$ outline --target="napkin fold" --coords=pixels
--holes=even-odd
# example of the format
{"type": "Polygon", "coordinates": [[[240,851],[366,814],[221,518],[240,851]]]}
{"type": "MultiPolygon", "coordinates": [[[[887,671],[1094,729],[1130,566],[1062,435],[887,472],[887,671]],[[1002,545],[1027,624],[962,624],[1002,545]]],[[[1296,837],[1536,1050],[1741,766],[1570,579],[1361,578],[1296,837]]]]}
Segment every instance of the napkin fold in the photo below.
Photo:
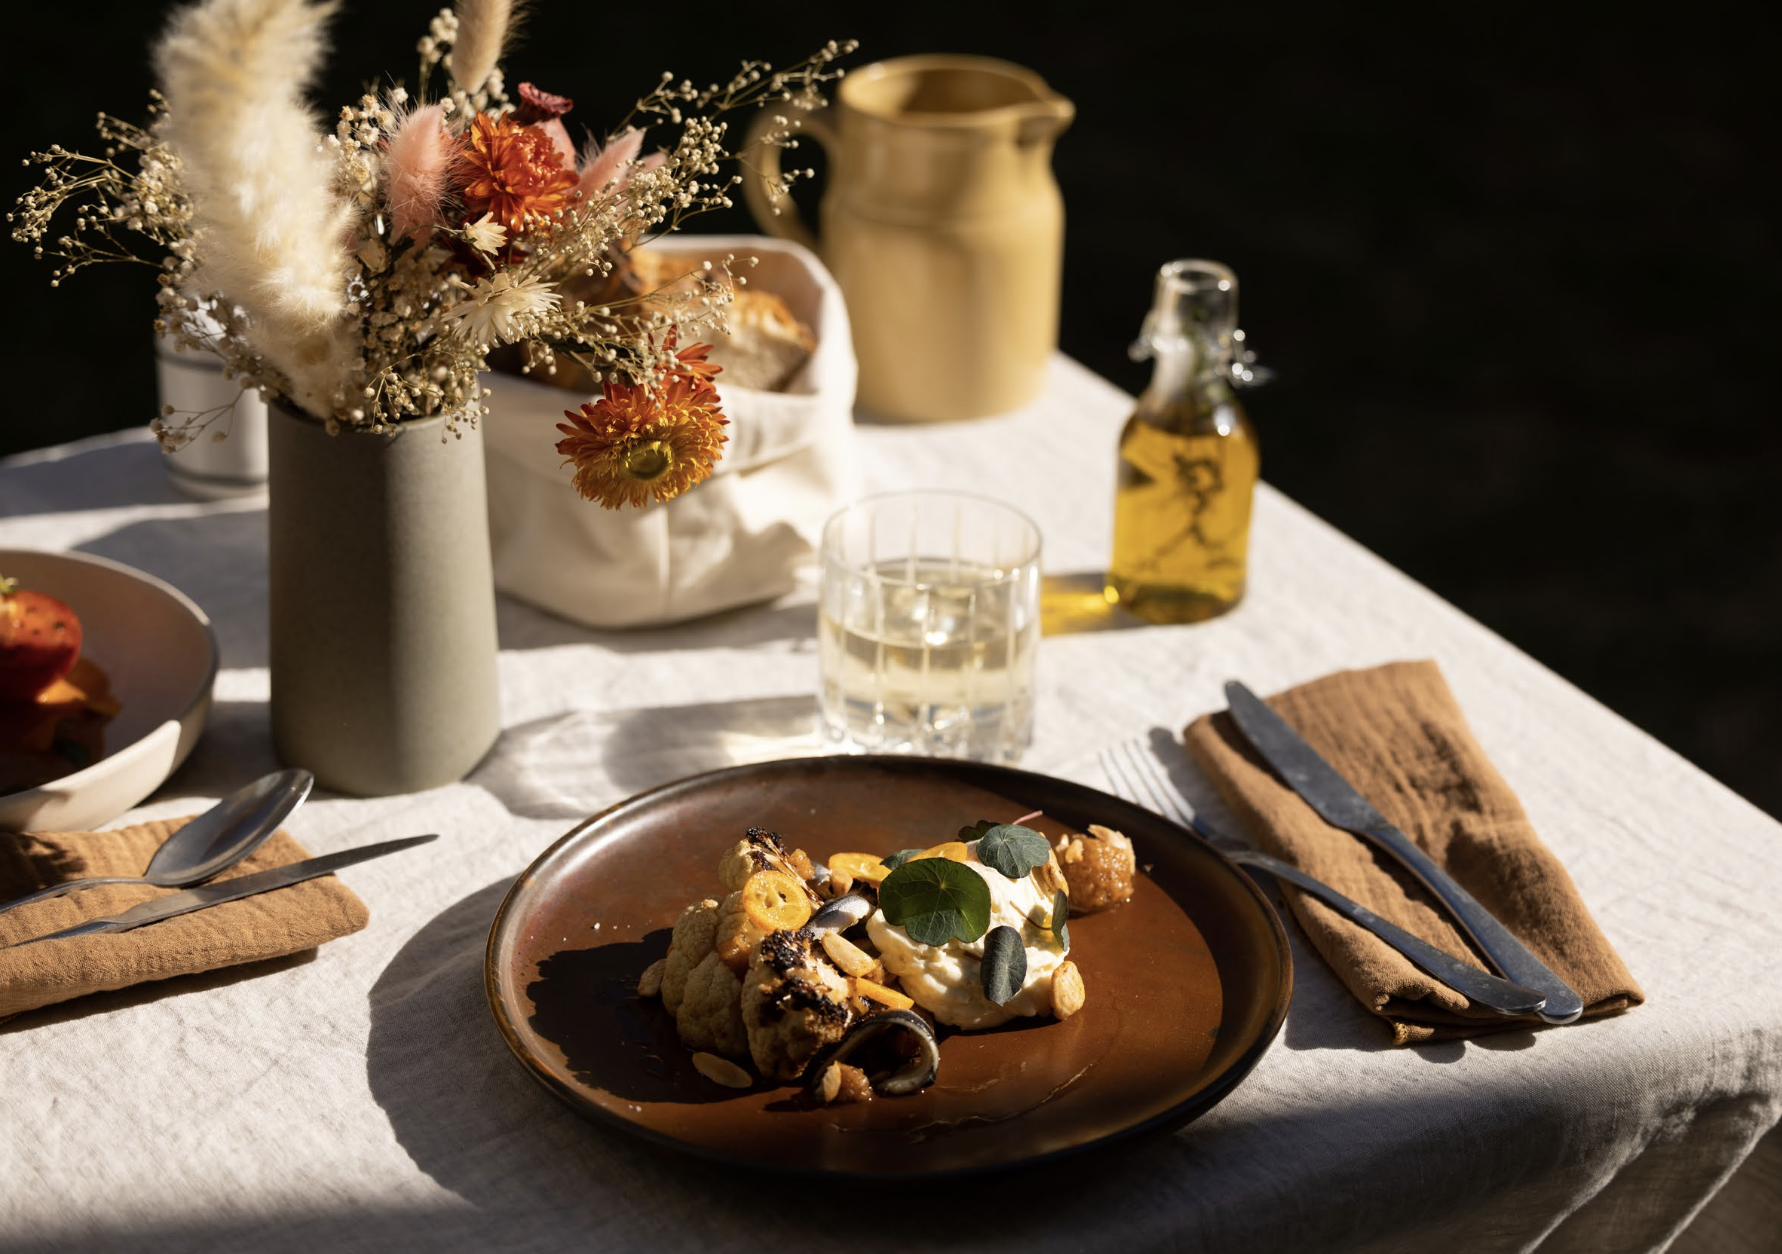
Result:
{"type": "MultiPolygon", "coordinates": [[[[1435,662],[1418,661],[1340,672],[1283,692],[1267,702],[1393,824],[1402,829],[1582,996],[1586,1018],[1620,1011],[1643,1002],[1645,996],[1590,914],[1564,866],[1536,835],[1516,797],[1478,745],[1435,662]]],[[[1187,745],[1248,829],[1256,844],[1445,951],[1486,969],[1444,911],[1413,877],[1363,839],[1329,825],[1271,771],[1224,711],[1198,718],[1184,731],[1187,745]]],[[[1364,1006],[1387,1021],[1397,1044],[1461,1037],[1529,1025],[1473,1009],[1467,998],[1428,976],[1380,940],[1314,899],[1282,884],[1282,894],[1315,947],[1364,1006]]]]}
{"type": "MultiPolygon", "coordinates": [[[[0,1020],[36,1008],[97,992],[299,953],[364,928],[370,915],[361,900],[335,877],[325,876],[126,931],[20,945],[15,943],[93,919],[114,915],[143,901],[174,892],[146,885],[108,885],[84,889],[0,913],[0,1020]]],[[[139,876],[165,839],[190,819],[152,821],[105,832],[0,834],[0,903],[52,884],[92,876],[139,876]]],[[[249,857],[215,878],[214,883],[302,860],[310,855],[282,829],[249,857]]]]}

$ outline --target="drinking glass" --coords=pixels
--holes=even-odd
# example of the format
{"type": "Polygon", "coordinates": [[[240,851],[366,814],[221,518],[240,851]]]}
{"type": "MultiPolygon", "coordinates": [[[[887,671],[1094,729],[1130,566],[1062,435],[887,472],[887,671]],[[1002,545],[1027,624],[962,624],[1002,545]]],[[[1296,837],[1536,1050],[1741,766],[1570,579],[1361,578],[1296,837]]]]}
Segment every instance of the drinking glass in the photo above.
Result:
{"type": "Polygon", "coordinates": [[[832,748],[856,752],[896,752],[1014,763],[1032,739],[1035,665],[1038,650],[1041,535],[1022,512],[994,500],[960,492],[916,491],[868,497],[831,517],[823,533],[819,617],[821,699],[825,736],[832,748]]]}

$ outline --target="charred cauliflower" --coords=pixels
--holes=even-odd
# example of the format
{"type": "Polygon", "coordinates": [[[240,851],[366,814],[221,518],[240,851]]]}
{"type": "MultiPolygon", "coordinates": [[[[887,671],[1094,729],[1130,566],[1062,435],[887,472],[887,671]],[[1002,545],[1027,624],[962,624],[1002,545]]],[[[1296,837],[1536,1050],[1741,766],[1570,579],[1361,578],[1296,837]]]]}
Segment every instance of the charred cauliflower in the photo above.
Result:
{"type": "Polygon", "coordinates": [[[725,888],[733,892],[741,889],[750,876],[760,871],[773,870],[787,874],[806,884],[812,905],[820,904],[821,898],[807,886],[813,874],[813,866],[802,849],[788,850],[780,834],[759,828],[751,828],[743,838],[724,855],[719,868],[719,877],[725,888]]]}
{"type": "Polygon", "coordinates": [[[741,1007],[751,1057],[762,1075],[784,1081],[799,1078],[814,1053],[841,1040],[855,1016],[850,1007],[850,981],[833,967],[808,927],[793,931],[781,930],[769,934],[756,950],[743,981],[741,1007]]]}

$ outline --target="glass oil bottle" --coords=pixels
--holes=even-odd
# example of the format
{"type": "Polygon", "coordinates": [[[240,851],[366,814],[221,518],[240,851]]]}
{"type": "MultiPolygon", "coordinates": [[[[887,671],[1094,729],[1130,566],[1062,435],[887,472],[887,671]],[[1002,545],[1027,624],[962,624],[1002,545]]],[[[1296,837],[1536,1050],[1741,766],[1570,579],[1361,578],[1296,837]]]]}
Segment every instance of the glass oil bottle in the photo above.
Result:
{"type": "Polygon", "coordinates": [[[1229,267],[1207,260],[1176,260],[1159,269],[1153,306],[1131,351],[1135,359],[1155,361],[1152,379],[1122,431],[1119,444],[1113,552],[1106,580],[1105,599],[1155,624],[1198,622],[1235,607],[1244,594],[1253,493],[1260,469],[1255,431],[1233,388],[1253,378],[1237,321],[1237,279],[1229,267]]]}

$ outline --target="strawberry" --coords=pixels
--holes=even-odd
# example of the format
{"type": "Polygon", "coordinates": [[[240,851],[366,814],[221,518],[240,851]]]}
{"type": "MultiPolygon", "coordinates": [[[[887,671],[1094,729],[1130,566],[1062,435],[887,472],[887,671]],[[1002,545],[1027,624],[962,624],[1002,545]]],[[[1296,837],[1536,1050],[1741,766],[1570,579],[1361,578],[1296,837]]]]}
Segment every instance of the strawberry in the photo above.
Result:
{"type": "Polygon", "coordinates": [[[60,600],[40,592],[16,589],[16,581],[0,579],[0,702],[30,702],[52,684],[69,673],[78,658],[82,640],[82,627],[74,611],[60,600]]]}

